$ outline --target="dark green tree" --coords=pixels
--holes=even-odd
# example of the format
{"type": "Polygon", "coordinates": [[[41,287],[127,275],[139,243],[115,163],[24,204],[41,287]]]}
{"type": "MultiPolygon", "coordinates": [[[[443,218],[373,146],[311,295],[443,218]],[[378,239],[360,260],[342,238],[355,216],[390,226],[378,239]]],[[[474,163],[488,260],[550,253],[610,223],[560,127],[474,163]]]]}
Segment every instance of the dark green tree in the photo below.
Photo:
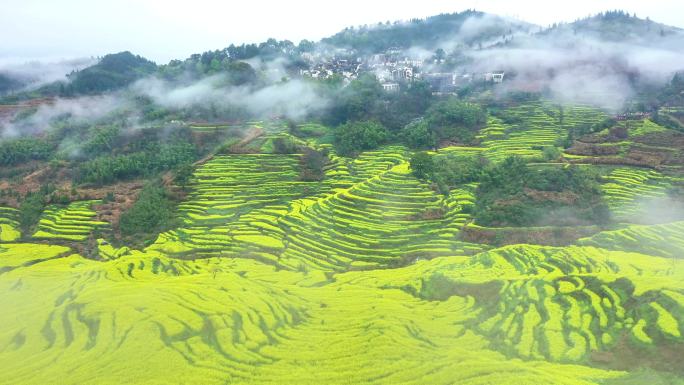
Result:
{"type": "Polygon", "coordinates": [[[410,165],[413,175],[420,179],[425,179],[429,177],[434,171],[435,166],[434,161],[432,156],[425,152],[418,152],[413,155],[410,160],[410,165]]]}
{"type": "Polygon", "coordinates": [[[389,135],[385,127],[375,121],[359,121],[345,124],[337,128],[334,133],[334,142],[337,152],[342,155],[352,155],[362,151],[376,148],[387,141],[389,135]]]}
{"type": "Polygon", "coordinates": [[[121,215],[119,226],[121,234],[128,236],[134,235],[138,238],[143,238],[151,236],[167,230],[177,225],[174,215],[174,203],[166,189],[157,182],[150,182],[141,190],[135,203],[126,211],[121,215]]]}
{"type": "Polygon", "coordinates": [[[487,123],[487,112],[479,105],[462,101],[456,98],[451,98],[433,105],[427,112],[426,119],[431,130],[435,133],[437,140],[451,139],[465,142],[469,142],[473,140],[476,132],[487,123]]]}
{"type": "Polygon", "coordinates": [[[401,138],[406,145],[412,148],[419,149],[425,149],[433,147],[436,145],[436,137],[433,131],[429,127],[427,120],[421,119],[410,123],[403,128],[400,134],[401,138]]]}

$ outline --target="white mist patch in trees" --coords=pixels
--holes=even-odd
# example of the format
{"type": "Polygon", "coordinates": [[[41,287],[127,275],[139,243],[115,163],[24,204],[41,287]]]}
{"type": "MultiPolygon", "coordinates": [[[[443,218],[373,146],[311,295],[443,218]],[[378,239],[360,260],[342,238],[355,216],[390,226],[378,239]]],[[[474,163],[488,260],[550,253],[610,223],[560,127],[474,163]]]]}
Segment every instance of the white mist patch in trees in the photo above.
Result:
{"type": "Polygon", "coordinates": [[[672,75],[676,72],[684,69],[684,36],[680,46],[674,50],[659,48],[649,48],[647,49],[632,47],[633,49],[625,58],[630,66],[638,68],[647,79],[661,83],[664,81],[670,80],[672,75]]]}
{"type": "Polygon", "coordinates": [[[470,47],[476,43],[478,47],[489,47],[505,41],[517,36],[528,34],[530,30],[538,27],[522,21],[497,15],[487,13],[480,15],[469,16],[452,35],[441,39],[437,46],[448,52],[458,49],[462,49],[470,47]]]}
{"type": "Polygon", "coordinates": [[[90,122],[104,117],[121,108],[128,106],[128,103],[122,98],[117,95],[104,95],[100,96],[95,96],[81,97],[73,99],[65,99],[61,98],[57,99],[52,103],[42,105],[33,113],[25,118],[18,121],[0,125],[0,139],[4,138],[38,134],[49,130],[53,122],[60,118],[69,119],[71,123],[90,122]]]}
{"type": "Polygon", "coordinates": [[[564,103],[584,103],[596,106],[600,106],[611,111],[616,111],[620,109],[632,94],[632,90],[625,77],[618,74],[605,73],[599,70],[580,66],[560,72],[558,75],[550,79],[548,86],[552,98],[564,103]]]}
{"type": "Polygon", "coordinates": [[[146,78],[135,83],[132,87],[133,91],[149,97],[156,103],[164,107],[180,109],[196,106],[222,106],[229,105],[244,108],[256,116],[264,117],[282,115],[294,119],[301,119],[313,112],[319,111],[328,105],[327,101],[315,92],[313,85],[301,80],[293,80],[276,83],[260,88],[254,88],[246,86],[229,86],[225,77],[217,74],[186,85],[179,85],[157,78],[146,78]]]}
{"type": "Polygon", "coordinates": [[[279,82],[284,78],[288,78],[287,66],[291,63],[287,58],[279,57],[269,61],[264,60],[258,56],[256,57],[243,61],[248,64],[260,74],[265,82],[269,84],[279,82]]]}
{"type": "Polygon", "coordinates": [[[483,35],[491,37],[482,43],[493,44],[502,41],[504,36],[509,37],[527,34],[535,26],[531,24],[514,19],[490,14],[485,14],[480,16],[472,16],[465,20],[460,29],[458,35],[461,41],[465,42],[474,40],[483,35]]]}
{"type": "Polygon", "coordinates": [[[272,111],[283,114],[288,117],[294,119],[300,119],[313,112],[319,111],[327,107],[328,102],[315,92],[311,85],[302,81],[289,81],[287,82],[273,85],[259,90],[251,94],[247,100],[248,102],[247,107],[258,114],[263,115],[272,111]]]}
{"type": "Polygon", "coordinates": [[[470,40],[478,37],[486,33],[493,28],[498,27],[503,20],[495,15],[485,14],[480,16],[473,16],[466,19],[461,26],[457,35],[463,40],[470,40]]]}
{"type": "Polygon", "coordinates": [[[97,63],[97,59],[91,58],[79,58],[63,60],[54,60],[48,59],[27,61],[17,58],[0,58],[0,73],[18,82],[23,86],[22,89],[33,89],[55,81],[67,81],[67,75],[73,71],[88,67],[97,63]]]}
{"type": "Polygon", "coordinates": [[[409,58],[419,60],[423,60],[423,61],[431,59],[435,55],[435,51],[427,49],[423,47],[414,46],[403,51],[403,55],[409,58]]]}

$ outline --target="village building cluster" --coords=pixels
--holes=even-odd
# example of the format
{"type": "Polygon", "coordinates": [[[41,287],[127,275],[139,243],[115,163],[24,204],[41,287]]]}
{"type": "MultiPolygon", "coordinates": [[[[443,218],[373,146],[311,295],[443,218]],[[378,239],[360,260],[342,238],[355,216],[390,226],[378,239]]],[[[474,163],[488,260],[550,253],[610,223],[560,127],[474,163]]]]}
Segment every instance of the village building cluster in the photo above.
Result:
{"type": "Polygon", "coordinates": [[[428,83],[433,93],[438,94],[454,94],[459,89],[471,83],[479,81],[497,84],[504,82],[505,74],[502,70],[483,73],[472,72],[465,70],[450,72],[439,72],[432,69],[434,67],[431,62],[406,56],[402,50],[396,48],[392,48],[381,54],[376,54],[365,57],[355,55],[353,51],[342,49],[338,49],[331,53],[304,53],[301,58],[309,63],[309,68],[300,70],[300,75],[317,79],[324,79],[337,75],[342,77],[345,82],[349,82],[355,79],[362,73],[373,73],[378,79],[385,91],[391,92],[400,90],[402,85],[418,80],[422,80],[428,83]]]}

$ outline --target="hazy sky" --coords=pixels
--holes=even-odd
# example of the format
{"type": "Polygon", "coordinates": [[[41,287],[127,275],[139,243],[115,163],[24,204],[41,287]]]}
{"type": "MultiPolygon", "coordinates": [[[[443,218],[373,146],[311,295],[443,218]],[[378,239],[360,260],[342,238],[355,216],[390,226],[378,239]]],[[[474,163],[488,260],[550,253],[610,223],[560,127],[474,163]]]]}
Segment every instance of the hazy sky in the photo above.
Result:
{"type": "Polygon", "coordinates": [[[440,13],[460,11],[471,8],[513,17],[545,26],[557,21],[569,21],[605,10],[620,9],[670,25],[684,27],[684,0],[574,0],[570,1],[492,0],[422,0],[418,1],[328,0],[300,0],[296,1],[258,0],[235,1],[201,0],[0,0],[0,64],[35,59],[47,60],[98,55],[126,50],[145,56],[159,63],[165,63],[174,58],[185,58],[191,54],[226,47],[231,43],[260,42],[269,37],[292,40],[296,43],[303,38],[314,40],[330,35],[347,26],[423,17],[440,13]]]}

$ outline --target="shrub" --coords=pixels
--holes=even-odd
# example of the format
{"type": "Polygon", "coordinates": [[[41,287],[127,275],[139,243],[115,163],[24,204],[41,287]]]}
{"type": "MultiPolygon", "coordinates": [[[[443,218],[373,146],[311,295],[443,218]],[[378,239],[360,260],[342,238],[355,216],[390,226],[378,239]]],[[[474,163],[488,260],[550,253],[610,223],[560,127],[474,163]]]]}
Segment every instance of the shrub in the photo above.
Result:
{"type": "Polygon", "coordinates": [[[449,189],[454,186],[477,181],[481,178],[483,170],[488,164],[488,160],[479,156],[468,156],[449,154],[448,155],[436,157],[434,169],[433,179],[436,183],[445,185],[449,189]]]}
{"type": "Polygon", "coordinates": [[[157,183],[148,183],[141,191],[135,203],[126,211],[121,216],[119,224],[119,229],[123,235],[142,237],[160,233],[176,226],[173,212],[174,208],[174,203],[167,192],[164,187],[157,183]]]}
{"type": "Polygon", "coordinates": [[[450,139],[457,140],[463,142],[469,142],[473,140],[477,130],[487,123],[487,113],[480,105],[472,103],[465,102],[455,98],[451,98],[433,105],[427,112],[426,118],[430,129],[434,134],[437,140],[450,139]]]}
{"type": "Polygon", "coordinates": [[[324,168],[328,161],[327,153],[323,151],[317,151],[307,147],[303,149],[303,154],[300,160],[300,180],[305,181],[319,181],[323,179],[325,175],[324,168]]]}
{"type": "Polygon", "coordinates": [[[294,140],[290,135],[285,137],[277,137],[272,140],[273,148],[273,154],[292,154],[298,152],[297,145],[294,140]]]}
{"type": "Polygon", "coordinates": [[[106,155],[81,163],[76,171],[76,183],[87,183],[104,184],[126,179],[144,176],[150,176],[162,171],[172,169],[191,162],[195,159],[195,149],[190,143],[167,144],[129,154],[115,155],[106,155]]]}
{"type": "Polygon", "coordinates": [[[410,160],[410,167],[413,173],[417,178],[421,179],[425,179],[432,175],[434,171],[435,166],[434,161],[432,156],[425,152],[421,152],[414,154],[410,160]]]}
{"type": "Polygon", "coordinates": [[[375,121],[360,121],[358,122],[348,123],[341,126],[336,129],[334,142],[337,152],[342,155],[352,155],[365,150],[370,150],[376,148],[388,139],[388,133],[384,126],[375,121]]]}
{"type": "Polygon", "coordinates": [[[561,153],[556,146],[544,146],[542,150],[542,156],[545,161],[557,160],[561,155],[561,153]]]}
{"type": "Polygon", "coordinates": [[[51,193],[54,189],[52,186],[46,185],[41,187],[39,191],[29,192],[19,206],[19,220],[20,226],[24,234],[28,234],[31,233],[31,229],[37,224],[46,205],[47,195],[51,193]]]}
{"type": "Polygon", "coordinates": [[[605,224],[611,219],[598,180],[598,175],[575,166],[563,167],[551,167],[533,170],[527,167],[523,159],[511,156],[501,163],[486,169],[481,178],[476,194],[475,220],[480,224],[488,226],[515,226],[605,224]]]}
{"type": "Polygon", "coordinates": [[[21,138],[19,139],[7,140],[0,143],[0,166],[10,166],[32,160],[44,160],[49,158],[53,151],[53,145],[50,143],[44,140],[33,138],[21,138]]]}
{"type": "Polygon", "coordinates": [[[403,128],[400,134],[401,138],[406,145],[412,148],[423,149],[434,147],[436,144],[436,137],[433,131],[430,130],[427,120],[422,119],[410,123],[403,128]]]}

